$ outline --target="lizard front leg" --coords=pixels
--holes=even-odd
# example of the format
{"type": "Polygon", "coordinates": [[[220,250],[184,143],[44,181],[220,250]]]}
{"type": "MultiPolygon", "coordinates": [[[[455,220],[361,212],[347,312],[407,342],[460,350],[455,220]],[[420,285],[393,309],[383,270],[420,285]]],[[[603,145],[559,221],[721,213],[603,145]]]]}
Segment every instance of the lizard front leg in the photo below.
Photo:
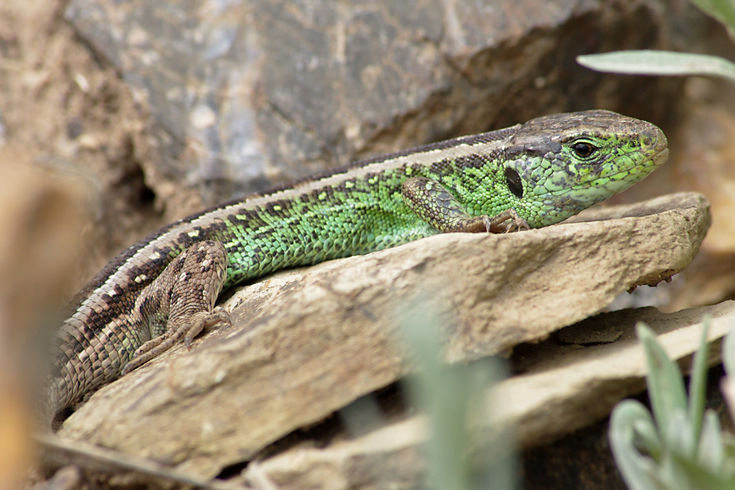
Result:
{"type": "Polygon", "coordinates": [[[193,339],[205,328],[230,323],[229,315],[224,309],[214,306],[225,281],[228,258],[222,243],[215,241],[203,241],[195,244],[185,250],[173,260],[153,282],[142,291],[135,304],[135,309],[150,330],[150,339],[137,349],[131,360],[123,367],[122,375],[142,365],[169,349],[183,338],[188,348],[193,339]]]}
{"type": "Polygon", "coordinates": [[[453,195],[437,182],[423,177],[417,177],[406,180],[402,185],[402,195],[408,207],[422,219],[441,232],[480,232],[505,233],[513,231],[526,230],[530,228],[524,219],[520,217],[512,207],[492,217],[486,215],[476,216],[469,215],[453,195]]]}

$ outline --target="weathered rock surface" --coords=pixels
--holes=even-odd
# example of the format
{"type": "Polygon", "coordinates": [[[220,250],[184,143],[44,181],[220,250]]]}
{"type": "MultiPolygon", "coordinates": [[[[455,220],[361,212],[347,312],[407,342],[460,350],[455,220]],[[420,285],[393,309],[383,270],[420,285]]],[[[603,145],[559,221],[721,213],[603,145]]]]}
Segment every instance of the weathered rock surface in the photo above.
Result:
{"type": "Polygon", "coordinates": [[[676,42],[691,50],[704,17],[693,8],[676,10],[676,23],[665,17],[674,13],[657,0],[629,0],[620,4],[591,0],[485,0],[471,3],[446,0],[423,0],[406,4],[389,0],[358,2],[267,0],[234,0],[226,2],[188,2],[72,0],[65,14],[77,31],[118,69],[152,116],[151,133],[155,142],[154,161],[143,163],[148,183],[174,216],[188,197],[196,196],[206,204],[214,204],[242,192],[260,191],[271,184],[299,177],[361,157],[458,135],[498,128],[548,112],[605,107],[660,122],[679,92],[680,80],[603,76],[578,66],[573,59],[580,54],[630,48],[675,48],[676,42]]]}
{"type": "MultiPolygon", "coordinates": [[[[591,328],[621,332],[622,337],[614,343],[571,349],[567,346],[546,346],[526,361],[527,371],[503,381],[484,394],[487,418],[482,425],[473,427],[472,436],[478,448],[500,427],[515,427],[519,448],[535,446],[604,418],[619,400],[644,389],[646,368],[644,354],[635,336],[634,325],[643,320],[657,332],[659,340],[673,359],[684,360],[694,352],[699,343],[703,316],[710,315],[711,364],[719,362],[721,349],[719,343],[735,322],[735,301],[728,301],[715,306],[690,309],[671,314],[662,314],[652,308],[637,309],[603,314],[568,328],[582,331],[591,328]]],[[[422,485],[423,451],[427,438],[425,418],[419,414],[354,439],[337,442],[323,449],[311,448],[294,448],[250,467],[245,474],[245,479],[253,483],[266,479],[280,489],[320,488],[345,489],[380,484],[380,488],[415,488],[422,485]]]]}
{"type": "Polygon", "coordinates": [[[394,335],[396,326],[405,320],[407,306],[423,299],[446,328],[446,359],[454,363],[509,350],[516,344],[544,339],[549,333],[600,312],[617,294],[636,285],[655,283],[684,268],[693,258],[709,224],[708,204],[701,195],[682,192],[634,205],[598,209],[577,218],[578,222],[508,235],[444,234],[368,255],[328,262],[314,267],[284,272],[239,290],[226,304],[232,311],[234,328],[213,333],[194,345],[191,352],[178,348],[98,392],[65,423],[61,434],[154,459],[206,477],[216,475],[222,467],[249,458],[260,449],[295,429],[315,423],[358,397],[397,380],[408,368],[394,335]]]}

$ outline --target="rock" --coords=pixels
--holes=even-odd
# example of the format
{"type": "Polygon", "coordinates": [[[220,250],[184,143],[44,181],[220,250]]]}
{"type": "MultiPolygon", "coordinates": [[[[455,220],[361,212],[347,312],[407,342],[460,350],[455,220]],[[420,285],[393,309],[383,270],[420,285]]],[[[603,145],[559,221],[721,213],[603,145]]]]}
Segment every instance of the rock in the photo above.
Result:
{"type": "Polygon", "coordinates": [[[407,420],[389,425],[353,440],[337,442],[323,449],[294,449],[257,463],[251,463],[244,475],[245,480],[257,488],[256,484],[264,479],[277,489],[326,488],[337,490],[356,488],[420,488],[424,469],[424,455],[422,451],[426,442],[426,422],[423,416],[414,416],[407,420]]]}
{"type": "MultiPolygon", "coordinates": [[[[634,329],[636,322],[644,321],[655,330],[661,343],[673,359],[684,360],[691,355],[699,344],[702,317],[712,315],[709,334],[712,364],[719,362],[721,349],[719,343],[735,322],[735,301],[728,301],[715,306],[691,309],[671,314],[662,314],[651,308],[629,310],[603,314],[579,323],[570,328],[597,328],[624,331],[621,341],[571,351],[563,346],[544,348],[525,361],[527,371],[501,382],[484,394],[487,418],[482,425],[473,427],[471,433],[476,447],[486,444],[498,427],[515,427],[519,450],[534,447],[581,428],[605,417],[620,399],[644,390],[646,367],[643,351],[635,336],[634,329]]],[[[248,467],[244,476],[249,483],[266,479],[275,487],[283,490],[305,488],[349,489],[373,485],[382,488],[414,488],[422,486],[423,450],[427,440],[424,415],[417,415],[355,438],[336,442],[325,448],[294,448],[248,467]]]]}
{"type": "Polygon", "coordinates": [[[223,3],[137,1],[72,0],[65,14],[78,33],[118,69],[152,117],[153,161],[145,162],[146,180],[169,209],[169,218],[179,218],[183,204],[193,203],[192,194],[208,205],[363,157],[455,136],[507,126],[545,113],[602,107],[657,121],[670,109],[670,100],[679,100],[681,82],[676,79],[604,76],[582,68],[573,61],[580,54],[624,48],[670,48],[673,41],[692,49],[704,16],[693,8],[676,11],[676,24],[666,17],[670,12],[656,1],[636,2],[624,9],[608,2],[565,0],[515,0],[467,2],[424,0],[409,8],[390,0],[342,3],[324,0],[296,3],[286,0],[234,0],[223,3]],[[680,24],[686,24],[689,30],[671,28],[680,24]]]}
{"type": "Polygon", "coordinates": [[[214,476],[227,465],[249,459],[260,449],[295,429],[313,424],[359,397],[398,379],[410,369],[396,340],[395,329],[404,319],[409,304],[436,311],[437,322],[446,327],[446,360],[459,363],[512,349],[516,344],[544,339],[553,331],[598,313],[619,293],[640,284],[653,284],[683,269],[693,258],[709,225],[708,203],[700,194],[684,193],[666,196],[635,205],[601,208],[577,217],[579,221],[516,234],[500,235],[443,234],[372,254],[327,262],[310,268],[283,272],[237,291],[225,304],[232,312],[233,328],[215,333],[196,343],[190,352],[178,347],[98,392],[64,423],[61,434],[171,464],[200,476],[214,476]]]}

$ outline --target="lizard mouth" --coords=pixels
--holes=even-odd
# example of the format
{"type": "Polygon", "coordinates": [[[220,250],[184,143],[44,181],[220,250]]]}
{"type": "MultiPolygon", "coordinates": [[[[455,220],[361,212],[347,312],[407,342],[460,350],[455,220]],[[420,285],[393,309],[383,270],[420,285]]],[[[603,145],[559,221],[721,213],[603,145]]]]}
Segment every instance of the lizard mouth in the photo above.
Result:
{"type": "Polygon", "coordinates": [[[655,167],[658,167],[662,165],[667,161],[669,154],[669,150],[665,143],[664,143],[662,148],[658,150],[656,154],[652,158],[655,167]]]}

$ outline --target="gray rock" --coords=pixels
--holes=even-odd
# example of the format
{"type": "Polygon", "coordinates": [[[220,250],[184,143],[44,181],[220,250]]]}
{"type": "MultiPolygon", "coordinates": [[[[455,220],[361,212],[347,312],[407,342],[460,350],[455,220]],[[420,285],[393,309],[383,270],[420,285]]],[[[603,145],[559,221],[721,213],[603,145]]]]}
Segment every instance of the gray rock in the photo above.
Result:
{"type": "Polygon", "coordinates": [[[155,161],[143,162],[148,183],[169,208],[169,216],[180,217],[180,204],[193,195],[206,204],[215,204],[240,193],[254,191],[362,157],[458,135],[506,126],[545,113],[602,107],[658,120],[680,88],[678,80],[604,76],[575,65],[575,55],[624,48],[666,47],[667,40],[688,34],[685,29],[670,33],[671,25],[658,1],[631,2],[625,9],[612,3],[589,0],[516,0],[461,2],[439,0],[358,2],[258,0],[160,2],[156,0],[71,0],[65,16],[85,39],[117,67],[152,117],[151,133],[156,144],[155,161]]]}
{"type": "Polygon", "coordinates": [[[164,462],[199,476],[212,477],[229,464],[246,460],[265,446],[296,429],[313,424],[361,396],[397,380],[411,369],[394,331],[405,318],[407,307],[420,299],[446,329],[446,360],[458,363],[509,350],[519,343],[538,341],[558,329],[598,313],[620,293],[639,284],[653,284],[681,270],[692,260],[709,225],[708,203],[701,195],[683,192],[628,206],[601,208],[578,217],[578,222],[508,235],[444,234],[368,255],[332,261],[309,268],[286,271],[236,291],[225,306],[232,311],[233,327],[205,337],[190,350],[178,347],[98,392],[66,421],[60,434],[164,462]]]}

